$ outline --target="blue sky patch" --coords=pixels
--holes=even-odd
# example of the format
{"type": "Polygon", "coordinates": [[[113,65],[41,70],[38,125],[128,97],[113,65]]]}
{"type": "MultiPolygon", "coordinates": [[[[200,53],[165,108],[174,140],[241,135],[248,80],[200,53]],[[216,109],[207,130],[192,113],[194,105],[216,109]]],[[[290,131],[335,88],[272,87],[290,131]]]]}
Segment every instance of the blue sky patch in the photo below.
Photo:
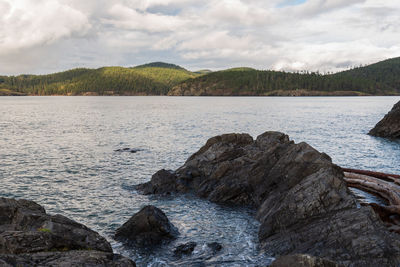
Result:
{"type": "Polygon", "coordinates": [[[279,4],[278,5],[279,8],[287,6],[290,6],[299,5],[304,3],[308,0],[285,0],[283,1],[279,4]]]}

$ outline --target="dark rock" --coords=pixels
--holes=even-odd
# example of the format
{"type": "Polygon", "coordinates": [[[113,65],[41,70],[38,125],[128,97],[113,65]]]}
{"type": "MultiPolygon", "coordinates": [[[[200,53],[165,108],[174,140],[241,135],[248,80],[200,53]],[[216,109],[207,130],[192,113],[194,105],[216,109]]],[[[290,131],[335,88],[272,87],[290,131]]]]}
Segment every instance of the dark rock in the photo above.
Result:
{"type": "Polygon", "coordinates": [[[147,246],[156,245],[160,243],[164,240],[172,239],[176,237],[179,233],[176,227],[170,223],[166,215],[159,209],[153,206],[146,206],[134,215],[125,223],[119,228],[116,231],[115,237],[118,239],[127,240],[131,243],[141,246],[147,246]]]}
{"type": "Polygon", "coordinates": [[[31,266],[44,265],[49,266],[92,265],[96,262],[104,265],[121,264],[121,266],[135,266],[133,262],[127,259],[118,258],[119,256],[113,254],[111,246],[106,239],[94,231],[81,224],[61,215],[50,215],[46,213],[43,207],[32,201],[0,198],[0,266],[31,266]]]}
{"type": "Polygon", "coordinates": [[[139,151],[140,151],[140,149],[126,148],[123,148],[114,150],[116,152],[124,152],[135,153],[139,151]]]}
{"type": "Polygon", "coordinates": [[[295,267],[293,266],[300,267],[338,267],[343,266],[336,263],[332,261],[326,259],[314,257],[309,255],[299,254],[296,254],[292,255],[288,255],[282,256],[273,261],[270,267],[295,267]]]}
{"type": "Polygon", "coordinates": [[[194,249],[197,245],[197,243],[195,242],[189,242],[187,243],[178,245],[175,249],[174,252],[175,255],[180,257],[180,256],[184,255],[188,255],[192,253],[194,249]]]}
{"type": "Polygon", "coordinates": [[[112,252],[111,246],[107,240],[94,231],[81,224],[61,215],[47,215],[44,208],[32,201],[0,198],[0,253],[22,253],[64,249],[64,250],[81,249],[89,249],[107,252],[112,252]]]}
{"type": "Polygon", "coordinates": [[[13,255],[11,254],[0,254],[0,266],[8,267],[9,266],[48,266],[82,266],[127,267],[136,267],[135,263],[129,259],[117,254],[97,251],[79,250],[74,251],[60,252],[43,252],[24,254],[13,255]]]}
{"type": "Polygon", "coordinates": [[[387,114],[386,114],[382,120],[378,122],[374,128],[370,130],[369,135],[388,138],[400,138],[400,102],[398,102],[398,103],[394,105],[391,111],[387,114]]]}
{"type": "Polygon", "coordinates": [[[208,243],[207,246],[211,249],[213,253],[217,253],[218,252],[222,249],[222,245],[220,243],[216,242],[210,242],[212,243],[208,243]]]}
{"type": "Polygon", "coordinates": [[[140,191],[144,194],[168,194],[176,191],[176,177],[175,173],[169,170],[166,170],[162,169],[155,173],[152,177],[151,182],[146,183],[142,184],[136,186],[136,189],[140,191]]]}
{"type": "Polygon", "coordinates": [[[343,179],[343,171],[333,163],[328,155],[319,152],[305,143],[294,144],[287,135],[277,132],[266,132],[254,140],[247,134],[226,134],[209,139],[205,145],[188,159],[183,166],[168,175],[155,176],[145,185],[147,192],[153,193],[174,192],[192,192],[200,197],[219,203],[227,203],[239,205],[250,205],[257,208],[257,217],[260,221],[259,239],[265,251],[274,255],[281,255],[297,253],[306,254],[330,259],[347,265],[358,266],[395,266],[400,264],[400,239],[398,235],[389,233],[370,207],[358,208],[356,199],[348,189],[343,179]]]}

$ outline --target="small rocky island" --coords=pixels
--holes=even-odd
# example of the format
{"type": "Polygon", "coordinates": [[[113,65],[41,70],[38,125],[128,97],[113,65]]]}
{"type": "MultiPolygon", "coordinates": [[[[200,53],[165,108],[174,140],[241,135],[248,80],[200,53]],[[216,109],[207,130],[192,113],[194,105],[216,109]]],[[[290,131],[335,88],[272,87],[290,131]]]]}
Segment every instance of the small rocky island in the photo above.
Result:
{"type": "Polygon", "coordinates": [[[295,144],[287,135],[279,132],[267,132],[254,139],[249,134],[227,134],[211,138],[200,150],[192,155],[183,166],[174,171],[161,170],[154,174],[150,182],[138,185],[137,189],[145,194],[158,194],[191,193],[217,203],[252,206],[257,209],[257,218],[261,223],[259,231],[259,240],[264,252],[277,257],[295,254],[306,254],[311,256],[293,256],[278,260],[285,266],[284,262],[296,260],[310,263],[302,266],[400,266],[400,236],[388,230],[371,207],[361,205],[347,187],[342,169],[334,164],[328,155],[319,152],[306,143],[295,144]],[[327,264],[317,265],[323,262],[327,264]]]}
{"type": "Polygon", "coordinates": [[[374,128],[370,130],[369,135],[388,138],[400,138],[400,101],[394,105],[391,111],[387,114],[386,114],[382,120],[378,122],[374,128]]]}

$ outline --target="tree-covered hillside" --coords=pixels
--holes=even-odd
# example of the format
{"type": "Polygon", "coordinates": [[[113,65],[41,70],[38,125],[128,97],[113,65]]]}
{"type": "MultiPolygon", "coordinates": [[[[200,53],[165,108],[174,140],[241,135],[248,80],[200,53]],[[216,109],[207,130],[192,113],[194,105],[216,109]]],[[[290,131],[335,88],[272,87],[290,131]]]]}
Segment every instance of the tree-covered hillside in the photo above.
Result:
{"type": "Polygon", "coordinates": [[[298,73],[293,73],[278,71],[262,71],[249,68],[236,68],[213,72],[206,70],[195,73],[173,64],[158,62],[151,63],[131,68],[115,67],[105,67],[97,69],[90,69],[80,68],[53,74],[43,75],[0,76],[0,95],[19,95],[23,94],[34,95],[168,95],[302,95],[400,95],[400,58],[394,58],[367,66],[355,68],[334,74],[323,74],[306,72],[298,73]]]}
{"type": "Polygon", "coordinates": [[[83,95],[87,94],[98,95],[165,95],[172,87],[185,80],[196,77],[198,75],[187,71],[181,68],[142,66],[135,68],[111,67],[105,67],[97,69],[85,69],[81,68],[53,74],[45,75],[0,76],[0,89],[7,89],[16,92],[31,95],[83,95]]]}
{"type": "Polygon", "coordinates": [[[181,70],[187,70],[179,66],[174,64],[161,62],[151,62],[153,63],[149,63],[141,65],[136,66],[133,68],[146,68],[150,67],[167,68],[181,70]]]}
{"type": "Polygon", "coordinates": [[[277,71],[261,71],[249,68],[238,68],[214,72],[185,81],[172,88],[168,95],[366,95],[396,95],[400,94],[400,58],[394,58],[364,67],[360,67],[334,74],[328,74],[324,75],[317,73],[292,73],[277,71]]]}

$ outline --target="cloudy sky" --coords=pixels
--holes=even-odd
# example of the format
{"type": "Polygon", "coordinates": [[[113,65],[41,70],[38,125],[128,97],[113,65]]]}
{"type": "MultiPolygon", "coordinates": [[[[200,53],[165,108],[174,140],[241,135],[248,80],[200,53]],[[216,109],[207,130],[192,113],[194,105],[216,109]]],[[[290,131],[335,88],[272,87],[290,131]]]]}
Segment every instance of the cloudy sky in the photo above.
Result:
{"type": "Polygon", "coordinates": [[[400,56],[400,1],[395,0],[215,0],[0,0],[0,74],[47,73],[78,67],[95,67],[116,65],[131,66],[156,61],[175,63],[191,70],[206,68],[216,70],[230,67],[247,66],[260,69],[337,71],[352,66],[371,63],[384,59],[400,56]]]}

